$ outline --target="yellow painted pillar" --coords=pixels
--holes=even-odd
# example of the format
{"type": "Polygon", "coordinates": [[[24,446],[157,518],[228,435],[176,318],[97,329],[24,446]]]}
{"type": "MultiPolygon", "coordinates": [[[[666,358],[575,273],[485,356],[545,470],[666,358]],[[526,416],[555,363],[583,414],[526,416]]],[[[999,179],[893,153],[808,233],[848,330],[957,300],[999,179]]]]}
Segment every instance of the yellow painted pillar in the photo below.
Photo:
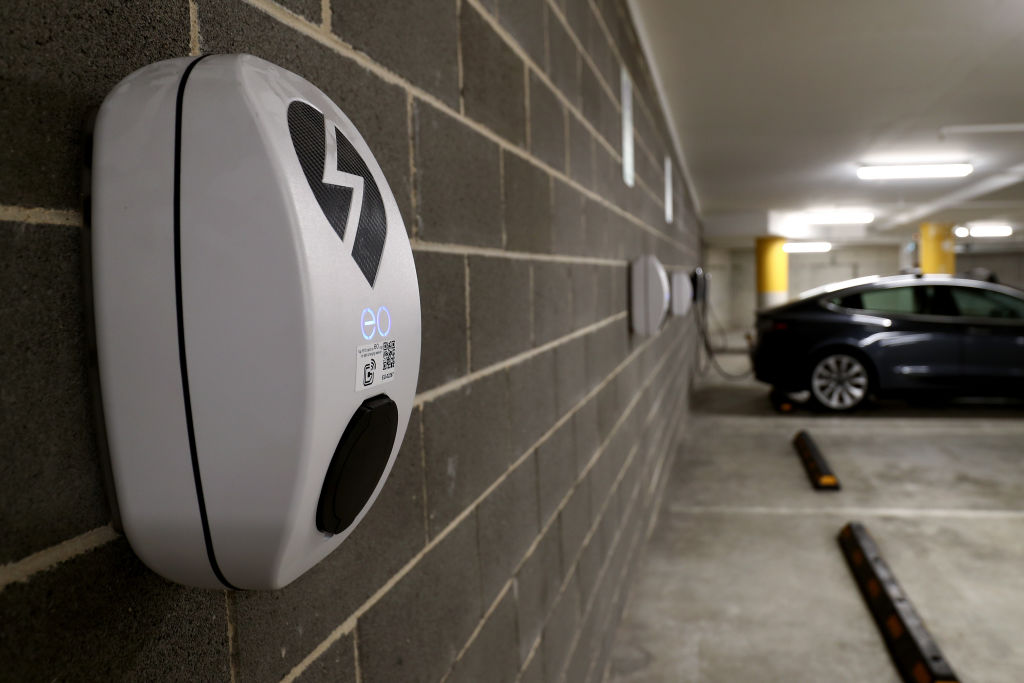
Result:
{"type": "Polygon", "coordinates": [[[920,228],[919,244],[920,252],[920,267],[923,274],[955,274],[955,260],[953,224],[945,223],[921,223],[920,228]]]}
{"type": "Polygon", "coordinates": [[[757,304],[759,309],[767,308],[780,305],[788,300],[788,255],[783,249],[786,238],[774,237],[759,237],[756,241],[756,264],[757,304]]]}

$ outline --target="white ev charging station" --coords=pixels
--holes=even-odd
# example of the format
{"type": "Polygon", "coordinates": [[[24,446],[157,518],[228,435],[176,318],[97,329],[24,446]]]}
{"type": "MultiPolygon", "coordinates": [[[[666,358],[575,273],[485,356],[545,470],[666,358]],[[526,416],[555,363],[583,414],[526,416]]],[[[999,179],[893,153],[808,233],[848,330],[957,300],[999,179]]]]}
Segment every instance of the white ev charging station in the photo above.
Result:
{"type": "Polygon", "coordinates": [[[156,62],[130,75],[114,88],[100,108],[94,133],[91,188],[92,274],[100,385],[116,506],[132,550],[152,569],[170,580],[195,586],[264,589],[285,586],[337,548],[362,519],[382,489],[401,444],[411,412],[420,361],[420,301],[413,256],[397,204],[378,163],[351,121],[325,94],[299,76],[249,55],[221,55],[156,62]]]}
{"type": "Polygon", "coordinates": [[[631,324],[635,333],[644,336],[654,335],[662,325],[668,311],[670,299],[669,281],[665,269],[654,255],[642,255],[633,260],[630,267],[631,287],[631,324]]]}

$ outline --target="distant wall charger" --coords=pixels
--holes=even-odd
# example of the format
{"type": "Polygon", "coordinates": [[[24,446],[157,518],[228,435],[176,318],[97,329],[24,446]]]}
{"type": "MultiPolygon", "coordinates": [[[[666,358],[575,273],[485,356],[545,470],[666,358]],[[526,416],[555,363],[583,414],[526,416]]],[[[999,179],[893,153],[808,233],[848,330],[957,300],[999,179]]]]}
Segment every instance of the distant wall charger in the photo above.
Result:
{"type": "Polygon", "coordinates": [[[91,200],[92,275],[100,386],[117,507],[128,542],[146,565],[170,580],[195,586],[264,589],[287,585],[339,546],[364,516],[382,489],[403,439],[412,408],[420,360],[420,299],[412,252],[395,198],[374,156],[350,120],[324,93],[297,75],[250,55],[220,55],[163,61],[134,72],[114,88],[101,106],[94,131],[91,200]]]}
{"type": "Polygon", "coordinates": [[[689,311],[692,305],[694,298],[694,292],[690,273],[685,271],[676,270],[671,273],[670,281],[671,285],[671,311],[674,316],[685,316],[689,311]]]}
{"type": "Polygon", "coordinates": [[[659,330],[668,311],[670,296],[669,283],[665,269],[654,255],[643,255],[633,260],[630,267],[631,287],[631,325],[635,333],[644,336],[651,336],[659,330]]]}

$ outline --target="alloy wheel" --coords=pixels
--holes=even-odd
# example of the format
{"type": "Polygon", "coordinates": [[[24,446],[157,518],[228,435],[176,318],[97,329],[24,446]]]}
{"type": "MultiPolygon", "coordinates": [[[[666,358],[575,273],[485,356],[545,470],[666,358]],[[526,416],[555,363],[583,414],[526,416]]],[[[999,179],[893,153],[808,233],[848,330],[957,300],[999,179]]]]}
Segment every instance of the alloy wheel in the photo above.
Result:
{"type": "Polygon", "coordinates": [[[813,369],[811,379],[811,390],[816,400],[822,405],[830,410],[841,411],[851,410],[861,404],[867,396],[869,381],[867,370],[858,359],[850,355],[837,353],[822,358],[813,369]]]}

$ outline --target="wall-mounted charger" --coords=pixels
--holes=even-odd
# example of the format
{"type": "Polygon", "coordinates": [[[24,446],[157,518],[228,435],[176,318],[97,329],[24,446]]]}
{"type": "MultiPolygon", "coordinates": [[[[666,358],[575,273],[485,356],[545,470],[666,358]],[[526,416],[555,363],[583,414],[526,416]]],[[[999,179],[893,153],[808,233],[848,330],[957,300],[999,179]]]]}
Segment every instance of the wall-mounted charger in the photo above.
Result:
{"type": "Polygon", "coordinates": [[[126,77],[105,99],[96,122],[92,168],[92,271],[100,382],[116,500],[124,531],[134,551],[151,568],[172,581],[205,587],[278,588],[292,581],[338,547],[369,510],[390,472],[410,418],[420,360],[420,302],[413,256],[399,209],[378,163],[351,121],[325,94],[299,76],[250,55],[222,55],[157,62],[126,77]]]}
{"type": "Polygon", "coordinates": [[[694,297],[694,292],[690,273],[685,271],[676,270],[671,273],[671,310],[673,315],[678,316],[685,316],[689,311],[692,305],[694,297]]]}
{"type": "Polygon", "coordinates": [[[669,282],[665,269],[654,255],[643,255],[633,260],[630,267],[631,285],[631,325],[634,332],[640,335],[649,336],[656,333],[664,320],[668,310],[670,298],[669,282]]]}

